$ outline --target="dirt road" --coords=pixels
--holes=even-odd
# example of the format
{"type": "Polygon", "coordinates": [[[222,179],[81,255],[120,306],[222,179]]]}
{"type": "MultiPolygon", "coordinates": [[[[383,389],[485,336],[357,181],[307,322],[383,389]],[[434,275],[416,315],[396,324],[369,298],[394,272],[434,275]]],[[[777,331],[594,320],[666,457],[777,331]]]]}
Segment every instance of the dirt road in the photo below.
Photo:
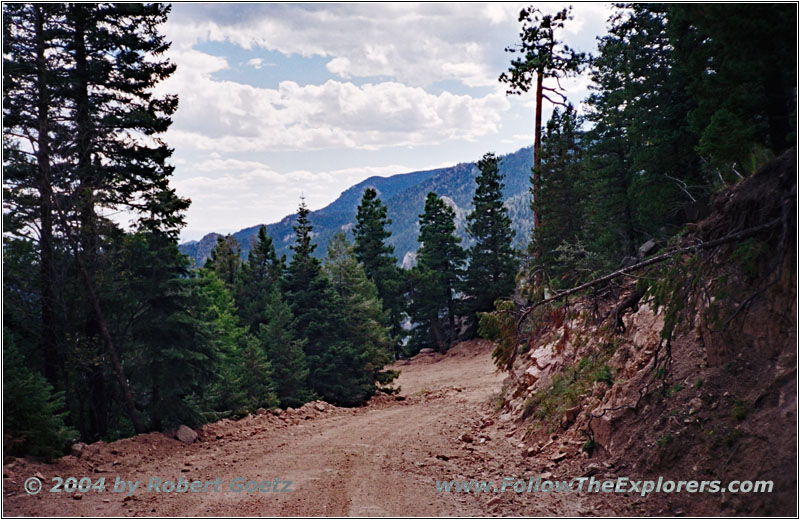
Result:
{"type": "Polygon", "coordinates": [[[520,439],[523,432],[493,418],[492,396],[500,387],[503,378],[495,373],[486,342],[472,342],[458,346],[445,356],[422,356],[400,367],[401,401],[385,396],[360,409],[344,409],[321,405],[276,416],[270,413],[205,426],[196,442],[187,446],[158,432],[107,444],[93,444],[80,459],[69,455],[50,465],[18,459],[4,466],[3,513],[7,516],[392,516],[573,515],[589,513],[579,496],[502,493],[438,493],[436,480],[473,479],[501,480],[505,476],[535,475],[543,469],[534,458],[520,456],[520,439]],[[105,477],[105,492],[55,493],[49,491],[55,476],[98,479],[105,477]],[[146,487],[153,476],[165,480],[210,481],[220,478],[216,492],[212,483],[204,492],[160,493],[146,487]],[[231,492],[230,485],[236,478],[258,482],[291,481],[290,492],[231,492]],[[38,472],[46,486],[34,497],[22,490],[24,481],[38,472]],[[117,479],[142,482],[132,494],[110,492],[117,479]]]}

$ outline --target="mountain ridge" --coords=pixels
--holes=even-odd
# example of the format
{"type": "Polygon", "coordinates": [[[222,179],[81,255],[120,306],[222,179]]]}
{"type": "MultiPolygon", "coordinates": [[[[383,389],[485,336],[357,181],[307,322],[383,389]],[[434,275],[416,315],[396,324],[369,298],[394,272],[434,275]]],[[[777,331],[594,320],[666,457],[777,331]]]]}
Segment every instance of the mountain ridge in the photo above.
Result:
{"type": "MultiPolygon", "coordinates": [[[[314,229],[313,243],[317,245],[315,256],[324,257],[329,239],[338,231],[346,231],[351,238],[357,208],[365,189],[374,188],[388,209],[387,214],[391,220],[389,244],[393,246],[398,263],[408,267],[413,263],[414,252],[418,249],[418,216],[423,210],[425,197],[430,190],[447,199],[456,212],[457,234],[463,239],[462,245],[469,246],[469,239],[466,232],[466,216],[472,209],[471,203],[478,171],[475,162],[467,162],[448,167],[397,174],[387,177],[372,176],[344,190],[339,197],[325,207],[310,213],[310,219],[314,229]]],[[[532,213],[530,209],[529,176],[533,162],[532,147],[526,147],[501,157],[500,170],[504,175],[504,198],[516,232],[515,247],[524,247],[532,229],[532,213]]],[[[274,223],[264,224],[275,245],[278,255],[291,256],[290,246],[294,243],[294,232],[292,226],[296,221],[296,214],[291,214],[274,223]]],[[[197,241],[191,241],[180,244],[179,249],[194,261],[195,266],[202,266],[216,243],[219,233],[209,233],[197,241]]],[[[240,244],[243,258],[247,255],[262,223],[242,229],[232,234],[240,244]]]]}

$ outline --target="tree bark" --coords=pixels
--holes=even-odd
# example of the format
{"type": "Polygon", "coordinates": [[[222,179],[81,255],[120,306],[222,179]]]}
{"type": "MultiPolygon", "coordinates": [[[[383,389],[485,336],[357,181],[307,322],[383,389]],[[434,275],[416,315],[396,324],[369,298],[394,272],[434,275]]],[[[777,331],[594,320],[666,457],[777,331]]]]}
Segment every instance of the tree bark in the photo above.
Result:
{"type": "MultiPolygon", "coordinates": [[[[91,111],[89,95],[89,76],[85,29],[87,15],[84,4],[72,4],[70,8],[74,33],[73,38],[75,53],[75,74],[76,82],[73,92],[76,108],[75,130],[78,144],[77,149],[78,155],[77,172],[79,180],[78,206],[79,224],[77,236],[73,237],[73,248],[105,350],[111,363],[113,371],[120,385],[124,404],[136,432],[142,433],[146,430],[139,418],[129,383],[125,377],[121,362],[112,340],[91,273],[94,268],[98,245],[94,193],[98,180],[92,169],[91,159],[94,134],[90,115],[91,111]]],[[[65,223],[70,218],[65,215],[65,223]]]]}
{"type": "MultiPolygon", "coordinates": [[[[534,230],[539,229],[541,225],[541,216],[539,206],[540,171],[541,169],[541,136],[542,116],[543,94],[543,71],[541,68],[537,73],[535,121],[534,152],[534,160],[532,184],[533,200],[534,226],[534,230]]],[[[542,282],[542,274],[540,269],[537,269],[534,275],[535,284],[539,286],[542,282]]],[[[534,251],[534,259],[538,261],[542,255],[541,247],[537,245],[534,251]]]]}
{"type": "Polygon", "coordinates": [[[437,343],[438,351],[441,352],[445,352],[445,343],[440,329],[438,317],[431,317],[431,330],[437,343]]]}
{"type": "Polygon", "coordinates": [[[450,330],[450,335],[448,343],[448,348],[452,346],[454,342],[456,337],[455,322],[455,303],[453,297],[453,293],[452,289],[448,289],[448,318],[450,330]]]}
{"type": "Polygon", "coordinates": [[[81,273],[101,335],[106,352],[111,362],[113,370],[122,390],[123,401],[136,433],[143,433],[145,429],[139,418],[130,386],[126,378],[117,352],[115,348],[97,295],[95,290],[94,283],[87,269],[80,252],[76,250],[76,255],[81,273]]]}
{"type": "Polygon", "coordinates": [[[55,300],[54,283],[52,201],[52,189],[50,173],[50,124],[49,111],[50,107],[49,82],[46,57],[45,24],[45,14],[42,5],[34,5],[36,45],[37,89],[38,98],[37,115],[38,130],[37,171],[37,181],[39,194],[40,232],[40,268],[42,332],[41,346],[44,357],[44,370],[46,379],[53,385],[57,385],[59,371],[62,364],[59,359],[57,335],[55,329],[55,317],[54,304],[55,300]]]}

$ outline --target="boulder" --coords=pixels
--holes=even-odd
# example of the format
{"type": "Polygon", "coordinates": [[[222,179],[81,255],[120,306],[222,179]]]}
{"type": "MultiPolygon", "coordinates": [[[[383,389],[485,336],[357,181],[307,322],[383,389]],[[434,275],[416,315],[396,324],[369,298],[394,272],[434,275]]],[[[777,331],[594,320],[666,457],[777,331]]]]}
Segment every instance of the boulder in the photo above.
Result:
{"type": "Polygon", "coordinates": [[[689,401],[689,415],[694,414],[698,412],[702,407],[703,403],[702,399],[698,397],[695,397],[689,401]]]}
{"type": "Polygon", "coordinates": [[[196,432],[187,426],[181,425],[175,433],[175,437],[182,442],[186,444],[191,444],[197,439],[198,435],[196,432]]]}
{"type": "Polygon", "coordinates": [[[594,433],[594,440],[596,444],[603,447],[610,453],[612,453],[610,445],[613,431],[610,417],[598,417],[591,420],[591,426],[594,433]]]}
{"type": "Polygon", "coordinates": [[[81,442],[72,445],[70,453],[77,458],[81,458],[84,453],[86,448],[86,444],[81,442]]]}
{"type": "Polygon", "coordinates": [[[576,406],[567,410],[566,410],[562,418],[561,424],[564,429],[568,428],[571,424],[575,422],[581,410],[581,406],[576,406]]]}
{"type": "Polygon", "coordinates": [[[324,412],[325,410],[326,409],[324,404],[320,402],[319,402],[314,405],[317,411],[318,410],[320,412],[324,412]]]}
{"type": "Polygon", "coordinates": [[[436,351],[432,348],[421,348],[419,352],[420,355],[430,355],[435,353],[436,351]]]}
{"type": "Polygon", "coordinates": [[[471,443],[473,442],[473,438],[471,434],[466,432],[459,437],[459,438],[462,442],[471,443]]]}
{"type": "Polygon", "coordinates": [[[638,248],[638,254],[639,260],[643,259],[647,256],[655,252],[658,244],[654,239],[650,239],[638,248]]]}

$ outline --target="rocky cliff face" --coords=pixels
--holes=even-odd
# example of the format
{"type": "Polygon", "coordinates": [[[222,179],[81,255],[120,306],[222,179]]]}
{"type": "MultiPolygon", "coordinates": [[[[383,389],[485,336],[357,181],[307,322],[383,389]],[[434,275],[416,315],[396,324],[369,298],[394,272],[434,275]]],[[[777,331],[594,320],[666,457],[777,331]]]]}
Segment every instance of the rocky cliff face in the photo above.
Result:
{"type": "Polygon", "coordinates": [[[619,285],[607,287],[594,298],[583,298],[536,311],[523,328],[521,349],[500,404],[501,418],[527,428],[525,456],[537,455],[553,462],[543,469],[559,476],[582,476],[688,480],[773,480],[773,493],[688,493],[619,497],[614,506],[618,514],[711,515],[797,515],[797,440],[796,177],[796,150],[791,150],[736,186],[717,195],[710,216],[688,230],[672,247],[721,241],[720,245],[676,255],[658,266],[636,272],[619,285]],[[643,298],[616,321],[614,310],[626,296],[646,288],[643,298]],[[754,235],[746,230],[761,229],[754,235]]]}

